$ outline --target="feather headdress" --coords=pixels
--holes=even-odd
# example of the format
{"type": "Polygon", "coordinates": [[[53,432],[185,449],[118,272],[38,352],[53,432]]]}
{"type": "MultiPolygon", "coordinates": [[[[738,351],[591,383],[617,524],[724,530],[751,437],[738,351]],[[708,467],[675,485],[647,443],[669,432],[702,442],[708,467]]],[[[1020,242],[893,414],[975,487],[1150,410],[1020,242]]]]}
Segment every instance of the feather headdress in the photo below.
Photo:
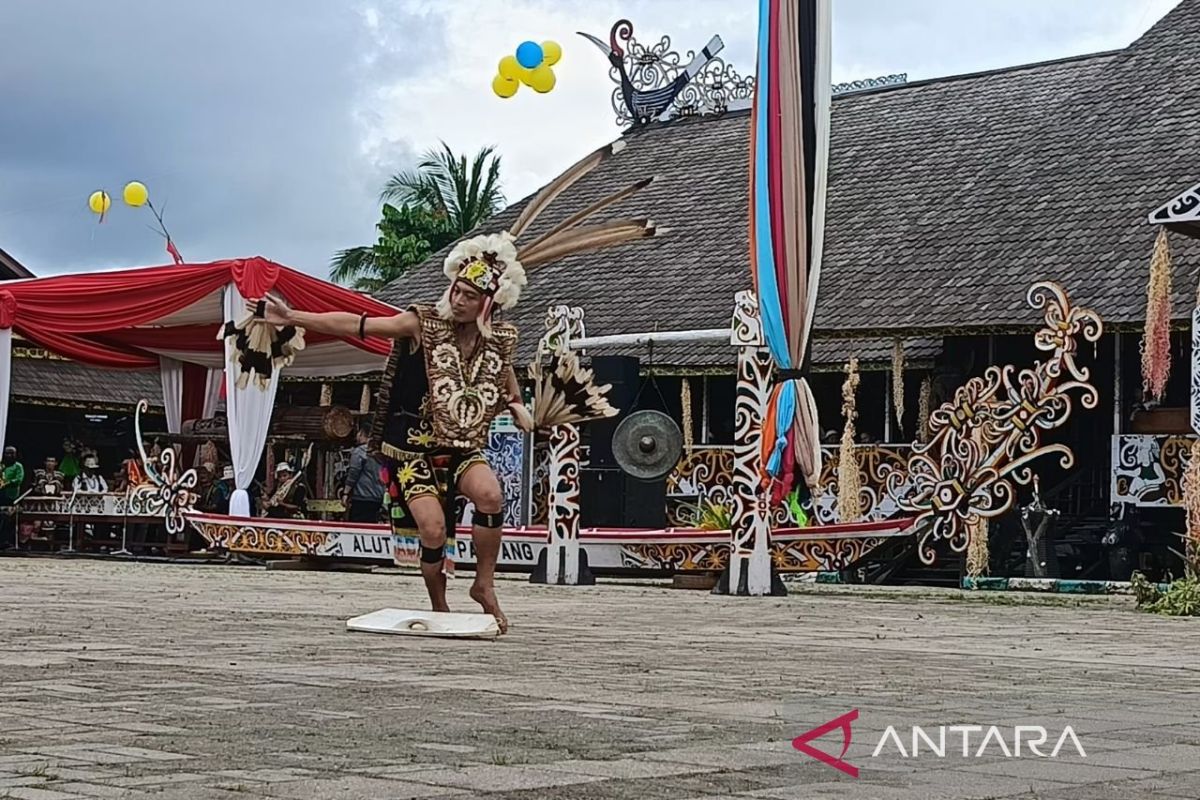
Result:
{"type": "Polygon", "coordinates": [[[491,318],[495,307],[510,309],[516,305],[527,282],[527,270],[582,252],[654,236],[662,232],[650,219],[626,219],[594,225],[582,225],[587,219],[649,185],[653,178],[639,180],[595,202],[564,220],[528,243],[519,243],[520,238],[557,197],[599,166],[625,148],[625,143],[619,141],[594,151],[568,169],[540,191],[525,207],[509,229],[497,234],[479,235],[463,241],[453,248],[444,261],[443,270],[451,283],[438,303],[438,311],[445,318],[450,317],[450,292],[455,283],[461,280],[470,284],[484,296],[478,320],[480,331],[486,338],[491,336],[491,318]]]}

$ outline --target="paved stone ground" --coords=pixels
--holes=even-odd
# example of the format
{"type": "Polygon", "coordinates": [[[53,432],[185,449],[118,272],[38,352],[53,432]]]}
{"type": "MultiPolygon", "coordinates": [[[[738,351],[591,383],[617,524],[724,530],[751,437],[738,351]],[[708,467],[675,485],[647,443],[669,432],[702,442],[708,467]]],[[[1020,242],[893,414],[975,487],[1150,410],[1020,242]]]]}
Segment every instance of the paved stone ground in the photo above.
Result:
{"type": "MultiPolygon", "coordinates": [[[[895,800],[950,798],[1191,798],[1200,794],[1200,622],[1136,614],[1127,598],[1074,599],[911,590],[808,588],[779,599],[724,598],[639,583],[589,588],[538,587],[513,579],[499,586],[514,629],[498,642],[466,642],[346,633],[345,618],[381,607],[422,607],[422,589],[413,575],[265,571],[259,568],[0,558],[0,796],[37,800],[123,797],[197,800],[470,797],[509,799],[840,798],[895,800]],[[1086,759],[1068,745],[1057,758],[1005,757],[994,741],[982,758],[964,757],[954,733],[946,757],[903,758],[892,745],[871,757],[884,729],[894,724],[908,742],[913,725],[1000,725],[1011,750],[1015,724],[1041,724],[1051,732],[1047,752],[1066,724],[1077,731],[1086,759]],[[847,759],[862,770],[856,780],[793,749],[790,739],[852,709],[860,709],[847,759]]],[[[452,599],[467,610],[467,578],[452,584],[452,599]]],[[[816,743],[825,751],[841,751],[836,730],[816,743]]]]}

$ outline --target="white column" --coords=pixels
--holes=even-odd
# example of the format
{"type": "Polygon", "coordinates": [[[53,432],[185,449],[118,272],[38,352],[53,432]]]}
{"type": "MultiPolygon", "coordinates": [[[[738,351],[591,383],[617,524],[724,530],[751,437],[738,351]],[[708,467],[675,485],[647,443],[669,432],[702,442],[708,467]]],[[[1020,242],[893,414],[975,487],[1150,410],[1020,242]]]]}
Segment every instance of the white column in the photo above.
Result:
{"type": "MultiPolygon", "coordinates": [[[[236,369],[228,368],[225,372],[226,400],[230,449],[234,472],[236,489],[230,500],[230,515],[248,517],[250,513],[248,490],[264,448],[277,388],[279,373],[274,371],[265,391],[260,389],[255,381],[249,381],[242,390],[236,386],[236,369]]],[[[234,283],[229,283],[224,292],[224,320],[235,321],[246,314],[245,301],[234,283]]],[[[227,364],[232,343],[226,340],[227,364]]]]}

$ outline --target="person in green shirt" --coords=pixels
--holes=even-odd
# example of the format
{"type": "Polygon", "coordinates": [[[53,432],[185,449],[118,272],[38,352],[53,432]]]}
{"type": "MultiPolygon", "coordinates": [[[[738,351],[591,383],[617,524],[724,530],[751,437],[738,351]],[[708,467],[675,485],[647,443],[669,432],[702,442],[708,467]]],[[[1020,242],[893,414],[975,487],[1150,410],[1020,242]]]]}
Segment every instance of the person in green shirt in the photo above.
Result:
{"type": "Polygon", "coordinates": [[[3,456],[3,469],[0,473],[0,505],[9,506],[13,505],[20,494],[25,475],[23,466],[18,460],[16,448],[12,446],[4,447],[3,456]]]}
{"type": "Polygon", "coordinates": [[[4,448],[0,476],[0,546],[5,547],[16,546],[14,527],[15,520],[12,512],[24,481],[24,467],[18,460],[15,447],[9,446],[4,448]]]}

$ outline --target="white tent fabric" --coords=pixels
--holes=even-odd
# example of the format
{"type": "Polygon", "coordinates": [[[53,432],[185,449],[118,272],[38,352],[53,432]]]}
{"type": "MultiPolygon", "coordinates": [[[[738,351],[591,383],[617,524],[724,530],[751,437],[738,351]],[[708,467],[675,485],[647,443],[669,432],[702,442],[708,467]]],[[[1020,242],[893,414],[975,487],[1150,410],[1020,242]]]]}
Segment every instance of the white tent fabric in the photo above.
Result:
{"type": "MultiPolygon", "coordinates": [[[[234,472],[235,491],[230,500],[230,515],[235,516],[250,517],[248,488],[251,484],[264,447],[279,379],[279,371],[274,371],[265,392],[255,381],[248,381],[244,388],[238,388],[236,371],[225,370],[226,402],[230,449],[234,472]]],[[[226,288],[224,299],[225,321],[235,321],[245,316],[245,300],[232,281],[226,288]]],[[[226,342],[227,349],[231,349],[233,344],[226,342]]]]}
{"type": "MultiPolygon", "coordinates": [[[[340,341],[326,341],[307,346],[297,354],[294,361],[286,369],[287,375],[298,377],[337,377],[384,370],[386,358],[355,348],[340,341]]],[[[219,352],[203,353],[145,347],[159,356],[202,365],[212,370],[222,370],[227,363],[226,356],[219,352]]]]}
{"type": "Polygon", "coordinates": [[[12,328],[0,328],[0,446],[5,445],[11,382],[12,342],[12,328]]]}
{"type": "MultiPolygon", "coordinates": [[[[376,317],[397,313],[395,308],[348,289],[312,277],[259,257],[189,264],[113,270],[6,281],[0,290],[0,381],[0,442],[5,434],[11,382],[11,344],[13,331],[46,349],[85,363],[120,369],[159,369],[169,431],[181,433],[185,364],[201,365],[209,370],[202,407],[206,418],[215,413],[224,384],[237,491],[232,502],[233,513],[248,514],[249,507],[247,491],[263,450],[279,375],[277,371],[264,392],[253,381],[244,391],[236,391],[237,368],[227,369],[229,345],[218,338],[223,323],[246,316],[243,291],[254,298],[271,291],[290,300],[293,306],[317,313],[336,311],[367,314],[376,317]],[[57,298],[86,295],[87,301],[69,308],[57,298]]],[[[314,336],[286,369],[289,374],[302,377],[333,377],[382,370],[389,349],[387,340],[314,336]]]]}
{"type": "Polygon", "coordinates": [[[221,388],[224,380],[223,370],[210,368],[207,373],[206,379],[205,396],[202,413],[205,420],[213,417],[219,404],[221,388]]]}
{"type": "Polygon", "coordinates": [[[183,364],[176,359],[160,356],[160,376],[163,393],[164,406],[168,432],[174,434],[180,433],[182,428],[183,376],[183,364]]]}

